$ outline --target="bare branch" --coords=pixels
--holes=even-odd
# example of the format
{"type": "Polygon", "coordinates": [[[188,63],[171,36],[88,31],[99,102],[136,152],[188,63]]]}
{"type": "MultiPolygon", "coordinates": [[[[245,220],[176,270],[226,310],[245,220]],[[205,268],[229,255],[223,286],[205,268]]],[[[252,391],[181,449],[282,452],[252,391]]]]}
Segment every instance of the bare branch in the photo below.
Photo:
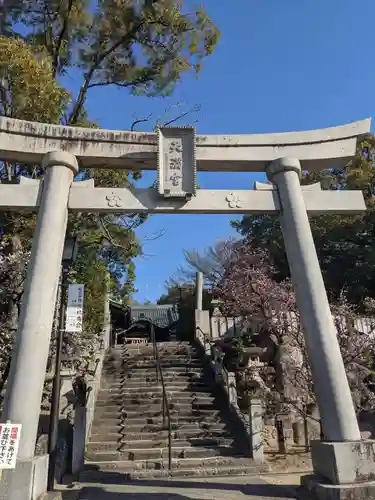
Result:
{"type": "Polygon", "coordinates": [[[159,239],[166,234],[166,229],[161,229],[159,232],[150,236],[145,236],[143,239],[143,241],[154,241],[159,239]]]}
{"type": "MultiPolygon", "coordinates": [[[[201,105],[195,105],[194,107],[187,111],[164,123],[164,126],[169,126],[174,123],[184,118],[188,115],[192,113],[199,112],[201,109],[201,105]]],[[[195,123],[199,122],[198,121],[197,118],[194,122],[195,123]]]]}
{"type": "Polygon", "coordinates": [[[134,131],[136,126],[140,123],[144,123],[150,121],[151,117],[152,117],[152,113],[151,113],[145,117],[134,120],[131,126],[130,130],[133,131],[134,131]]]}
{"type": "Polygon", "coordinates": [[[129,250],[130,246],[131,245],[125,246],[120,244],[115,241],[110,233],[110,232],[104,219],[103,216],[99,215],[98,217],[103,231],[107,240],[112,246],[116,248],[125,250],[129,250]]]}

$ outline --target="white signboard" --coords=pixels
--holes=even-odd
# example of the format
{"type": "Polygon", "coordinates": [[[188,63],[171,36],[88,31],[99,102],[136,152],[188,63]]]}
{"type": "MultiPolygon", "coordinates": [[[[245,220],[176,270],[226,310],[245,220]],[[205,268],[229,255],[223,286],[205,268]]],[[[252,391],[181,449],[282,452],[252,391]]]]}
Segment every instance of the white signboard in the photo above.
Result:
{"type": "Polygon", "coordinates": [[[82,332],[83,314],[84,284],[70,284],[68,288],[68,297],[66,314],[66,318],[65,331],[73,333],[78,333],[82,332]]]}
{"type": "Polygon", "coordinates": [[[19,444],[20,440],[21,430],[21,424],[1,423],[0,426],[0,470],[7,469],[14,469],[16,465],[16,461],[19,444]]]}

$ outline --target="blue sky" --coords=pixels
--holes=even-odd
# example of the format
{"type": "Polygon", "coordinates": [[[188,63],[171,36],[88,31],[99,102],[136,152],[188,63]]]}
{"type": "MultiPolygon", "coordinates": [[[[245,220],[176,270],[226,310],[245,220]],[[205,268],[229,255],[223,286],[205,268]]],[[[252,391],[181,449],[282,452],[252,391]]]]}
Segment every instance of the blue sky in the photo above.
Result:
{"type": "MultiPolygon", "coordinates": [[[[375,0],[235,0],[231,3],[215,0],[203,1],[208,12],[221,31],[221,40],[214,54],[206,60],[199,81],[191,76],[186,77],[177,88],[173,98],[155,99],[128,96],[125,92],[114,89],[100,90],[89,95],[88,105],[90,116],[106,128],[127,129],[135,118],[152,112],[156,118],[172,103],[183,100],[187,107],[199,104],[203,107],[196,117],[200,120],[196,125],[198,133],[262,133],[312,129],[338,125],[375,115],[375,66],[372,61],[374,39],[371,21],[375,18],[375,0]]],[[[229,225],[229,215],[161,215],[151,217],[138,232],[147,255],[137,260],[136,300],[156,300],[164,292],[164,283],[183,262],[183,249],[204,248],[233,233],[229,225]],[[150,239],[162,231],[165,235],[155,240],[150,239]]],[[[202,188],[231,189],[252,187],[254,180],[262,180],[262,174],[223,173],[199,174],[198,181],[202,188]]],[[[154,179],[154,173],[147,173],[139,185],[149,186],[154,179]]]]}

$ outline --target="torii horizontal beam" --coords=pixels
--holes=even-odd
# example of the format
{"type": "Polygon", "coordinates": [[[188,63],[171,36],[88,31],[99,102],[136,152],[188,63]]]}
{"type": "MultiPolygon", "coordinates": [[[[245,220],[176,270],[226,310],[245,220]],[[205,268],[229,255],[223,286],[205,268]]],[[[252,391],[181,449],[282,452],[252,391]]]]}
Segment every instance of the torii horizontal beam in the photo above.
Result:
{"type": "MultiPolygon", "coordinates": [[[[196,139],[196,150],[197,168],[201,171],[264,171],[268,163],[281,157],[293,157],[299,159],[303,170],[311,171],[344,166],[356,152],[357,139],[366,135],[370,132],[371,119],[367,119],[346,125],[310,131],[264,134],[222,135],[198,135],[196,139]]],[[[66,151],[77,157],[81,167],[124,168],[131,170],[157,170],[157,134],[151,133],[94,129],[37,123],[2,117],[0,121],[0,159],[29,163],[40,163],[44,155],[52,151],[66,151]]]]}
{"type": "MultiPolygon", "coordinates": [[[[255,183],[255,190],[197,190],[196,195],[189,200],[162,198],[155,189],[95,188],[93,181],[74,182],[70,191],[68,206],[69,210],[77,212],[118,213],[126,214],[137,213],[205,213],[220,214],[224,213],[245,214],[275,213],[280,211],[280,202],[276,190],[269,184],[255,183]]],[[[322,191],[319,184],[302,187],[303,197],[307,211],[312,215],[332,213],[340,214],[361,213],[366,209],[364,199],[361,191],[322,191]]],[[[40,204],[41,188],[41,182],[22,178],[20,185],[0,185],[0,210],[25,211],[35,211],[40,204]]]]}

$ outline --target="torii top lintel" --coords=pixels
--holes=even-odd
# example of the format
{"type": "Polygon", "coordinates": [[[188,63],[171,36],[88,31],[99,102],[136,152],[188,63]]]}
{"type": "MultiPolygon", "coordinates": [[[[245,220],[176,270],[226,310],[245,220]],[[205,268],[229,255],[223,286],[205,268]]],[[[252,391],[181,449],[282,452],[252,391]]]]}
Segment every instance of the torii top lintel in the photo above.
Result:
{"type": "MultiPolygon", "coordinates": [[[[221,135],[197,135],[196,140],[196,151],[197,169],[201,171],[264,171],[267,164],[271,161],[281,157],[293,157],[300,160],[302,168],[310,171],[343,166],[355,155],[358,138],[366,136],[370,132],[371,118],[345,125],[308,131],[265,134],[221,135]]],[[[81,167],[92,167],[125,168],[131,170],[157,170],[157,134],[151,133],[82,128],[31,122],[3,117],[0,120],[0,159],[30,163],[40,163],[43,155],[49,152],[59,150],[67,151],[76,156],[81,167]]]]}

